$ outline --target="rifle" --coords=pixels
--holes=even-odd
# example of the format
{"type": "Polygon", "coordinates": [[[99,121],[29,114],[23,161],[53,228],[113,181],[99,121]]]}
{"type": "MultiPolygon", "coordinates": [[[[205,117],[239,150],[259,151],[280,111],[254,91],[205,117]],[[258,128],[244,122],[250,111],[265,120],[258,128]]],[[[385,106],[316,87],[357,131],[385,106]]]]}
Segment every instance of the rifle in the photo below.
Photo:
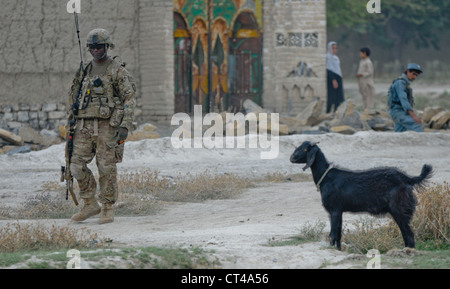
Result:
{"type": "Polygon", "coordinates": [[[61,182],[66,181],[66,200],[68,200],[68,194],[70,194],[76,206],[78,206],[78,202],[75,194],[73,190],[73,177],[70,171],[70,164],[73,151],[73,137],[75,130],[75,120],[71,120],[69,124],[69,129],[66,134],[65,158],[66,162],[66,166],[61,166],[61,182]]]}
{"type": "MultiPolygon", "coordinates": [[[[66,137],[65,156],[66,166],[61,166],[61,182],[66,181],[66,200],[68,200],[69,192],[76,206],[78,206],[78,202],[75,194],[73,190],[73,177],[70,171],[70,167],[71,159],[73,151],[73,139],[75,131],[76,122],[75,118],[68,123],[68,129],[66,133],[66,137]]],[[[84,68],[83,62],[79,25],[78,19],[78,15],[74,10],[75,23],[78,40],[81,61],[80,64],[80,72],[83,72],[83,76],[80,83],[75,100],[71,108],[74,116],[78,115],[79,103],[79,98],[82,92],[82,87],[84,79],[87,73],[88,66],[84,68]]]]}

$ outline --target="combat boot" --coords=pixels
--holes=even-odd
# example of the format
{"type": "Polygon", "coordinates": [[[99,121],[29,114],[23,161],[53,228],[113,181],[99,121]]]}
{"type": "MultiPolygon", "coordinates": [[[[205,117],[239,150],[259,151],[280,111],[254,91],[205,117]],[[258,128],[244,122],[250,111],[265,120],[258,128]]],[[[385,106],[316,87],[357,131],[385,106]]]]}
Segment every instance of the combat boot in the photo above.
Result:
{"type": "Polygon", "coordinates": [[[114,221],[114,208],[112,203],[103,203],[102,206],[101,212],[102,212],[101,216],[99,220],[99,224],[101,224],[110,223],[114,221]]]}
{"type": "Polygon", "coordinates": [[[95,199],[96,198],[91,198],[87,199],[83,199],[84,201],[84,206],[81,210],[81,211],[72,216],[71,220],[75,222],[80,222],[85,220],[92,216],[99,214],[101,212],[101,208],[100,207],[95,199]]]}

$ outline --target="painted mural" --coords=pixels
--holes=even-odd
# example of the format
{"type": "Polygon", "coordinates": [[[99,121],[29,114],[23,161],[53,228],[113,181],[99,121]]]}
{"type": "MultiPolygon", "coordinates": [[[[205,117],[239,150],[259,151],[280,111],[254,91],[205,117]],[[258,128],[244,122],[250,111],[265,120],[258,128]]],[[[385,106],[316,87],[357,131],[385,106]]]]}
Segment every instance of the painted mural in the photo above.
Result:
{"type": "Polygon", "coordinates": [[[202,104],[208,111],[233,110],[240,110],[244,99],[249,98],[261,104],[262,84],[262,69],[261,64],[262,42],[262,0],[174,0],[175,75],[175,107],[177,112],[191,112],[193,105],[202,104]],[[210,78],[211,85],[207,85],[210,78]]]}

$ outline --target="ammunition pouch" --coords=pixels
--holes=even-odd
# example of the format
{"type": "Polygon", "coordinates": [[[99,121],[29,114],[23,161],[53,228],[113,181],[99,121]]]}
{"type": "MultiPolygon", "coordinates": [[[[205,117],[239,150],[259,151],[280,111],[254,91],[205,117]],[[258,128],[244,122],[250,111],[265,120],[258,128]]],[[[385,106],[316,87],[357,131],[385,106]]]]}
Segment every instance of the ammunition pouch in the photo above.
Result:
{"type": "Polygon", "coordinates": [[[121,124],[124,114],[123,105],[119,96],[115,96],[113,84],[112,75],[108,74],[97,78],[94,80],[91,78],[87,78],[83,86],[83,93],[81,97],[79,110],[76,118],[80,118],[91,119],[95,118],[102,119],[110,119],[110,125],[113,127],[117,127],[121,124]]]}
{"type": "Polygon", "coordinates": [[[117,71],[118,67],[123,66],[118,61],[114,61],[107,68],[106,75],[96,76],[86,76],[84,82],[83,80],[81,90],[82,92],[78,104],[79,104],[78,113],[74,118],[81,119],[110,119],[110,127],[119,127],[122,122],[124,115],[124,111],[123,102],[120,96],[116,93],[114,75],[117,75],[117,71]]]}

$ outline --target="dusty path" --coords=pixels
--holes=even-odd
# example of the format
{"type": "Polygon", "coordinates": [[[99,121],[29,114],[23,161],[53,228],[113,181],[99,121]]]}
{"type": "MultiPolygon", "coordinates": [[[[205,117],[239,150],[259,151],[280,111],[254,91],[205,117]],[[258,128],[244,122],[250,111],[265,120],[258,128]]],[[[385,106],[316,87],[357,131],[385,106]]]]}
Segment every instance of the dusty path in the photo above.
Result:
{"type": "MultiPolygon", "coordinates": [[[[325,264],[333,264],[347,258],[348,254],[327,247],[323,241],[296,246],[267,246],[269,240],[279,240],[298,235],[301,227],[308,222],[313,223],[319,220],[326,222],[325,232],[329,232],[328,217],[320,203],[320,196],[312,182],[290,182],[277,184],[264,182],[244,192],[235,199],[208,201],[200,203],[182,203],[169,205],[157,215],[142,217],[116,217],[115,222],[107,225],[98,225],[95,218],[73,226],[86,227],[102,236],[110,238],[118,245],[133,246],[155,246],[169,244],[187,246],[194,245],[210,250],[220,260],[222,268],[318,268],[325,264]]],[[[280,138],[280,152],[278,158],[273,160],[261,160],[257,149],[198,149],[194,152],[190,149],[173,150],[168,138],[127,143],[125,159],[119,170],[142,170],[146,168],[158,169],[163,175],[173,175],[179,172],[202,172],[206,169],[213,169],[219,173],[232,172],[247,176],[262,176],[271,171],[301,172],[301,166],[290,164],[288,160],[295,146],[306,140],[320,141],[320,145],[329,161],[349,169],[362,169],[378,166],[396,166],[412,175],[418,175],[424,162],[433,165],[436,171],[432,182],[450,181],[450,134],[430,133],[423,134],[409,133],[398,134],[390,133],[362,132],[352,136],[330,134],[315,136],[289,136],[280,138]]],[[[20,203],[26,197],[39,191],[42,184],[58,177],[57,172],[63,161],[63,147],[59,145],[43,151],[11,156],[0,156],[0,202],[12,205],[20,203]]],[[[349,224],[360,217],[344,213],[344,222],[349,224]]],[[[60,224],[67,224],[69,220],[48,220],[60,224]]],[[[0,226],[8,222],[0,220],[0,226]]]]}

